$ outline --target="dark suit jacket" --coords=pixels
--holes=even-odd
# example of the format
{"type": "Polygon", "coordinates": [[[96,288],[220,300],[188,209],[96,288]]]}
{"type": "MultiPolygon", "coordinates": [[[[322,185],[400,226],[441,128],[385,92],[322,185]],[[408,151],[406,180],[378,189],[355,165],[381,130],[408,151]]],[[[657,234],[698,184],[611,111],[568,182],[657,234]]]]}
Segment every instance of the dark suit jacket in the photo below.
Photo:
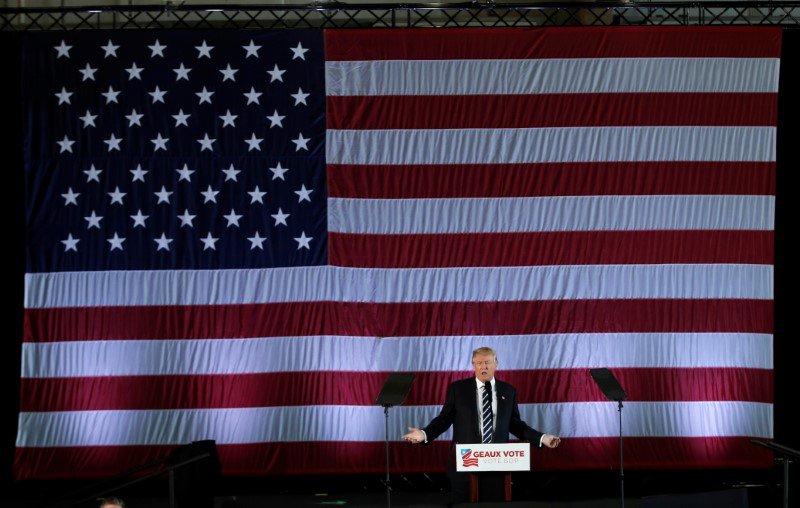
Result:
{"type": "MultiPolygon", "coordinates": [[[[440,413],[424,429],[429,443],[453,425],[453,443],[478,443],[482,442],[479,424],[477,404],[477,387],[475,376],[452,383],[448,389],[444,405],[440,413]]],[[[523,440],[529,441],[538,447],[542,433],[532,428],[521,420],[518,408],[516,388],[495,378],[495,389],[497,396],[497,413],[495,417],[494,443],[508,443],[510,433],[523,440]]]]}

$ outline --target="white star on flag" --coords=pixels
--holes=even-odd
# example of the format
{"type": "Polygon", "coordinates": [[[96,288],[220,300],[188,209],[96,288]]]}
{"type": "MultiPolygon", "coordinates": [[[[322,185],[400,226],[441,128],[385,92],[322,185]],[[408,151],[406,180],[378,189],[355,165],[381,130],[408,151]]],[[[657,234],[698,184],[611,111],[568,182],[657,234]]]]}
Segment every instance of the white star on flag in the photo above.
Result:
{"type": "Polygon", "coordinates": [[[106,240],[110,243],[110,251],[114,251],[116,249],[120,250],[124,250],[122,244],[125,240],[127,239],[123,237],[119,237],[117,233],[115,232],[113,237],[106,240]]]}
{"type": "Polygon", "coordinates": [[[253,40],[251,38],[249,45],[241,47],[247,52],[245,58],[249,58],[251,56],[258,58],[258,50],[263,46],[255,45],[253,40]]]}
{"type": "Polygon", "coordinates": [[[77,243],[81,240],[77,239],[74,239],[71,233],[70,233],[67,238],[68,239],[60,241],[65,245],[65,252],[72,250],[73,251],[77,252],[77,243]]]}
{"type": "Polygon", "coordinates": [[[74,193],[71,187],[68,189],[68,193],[62,194],[61,195],[65,200],[65,206],[72,204],[77,206],[77,197],[81,194],[77,193],[74,193]]]}
{"type": "Polygon", "coordinates": [[[282,120],[287,117],[278,114],[277,110],[275,110],[273,114],[273,115],[265,117],[270,121],[270,128],[277,126],[279,127],[283,127],[282,122],[282,120]]]}
{"type": "Polygon", "coordinates": [[[136,79],[141,80],[141,73],[143,70],[143,68],[137,67],[137,65],[134,61],[130,67],[124,70],[129,74],[128,81],[136,79]]]}
{"type": "Polygon", "coordinates": [[[204,197],[204,204],[209,202],[213,202],[216,203],[216,195],[220,192],[218,191],[213,191],[210,185],[209,185],[206,191],[201,192],[201,195],[205,196],[204,197]]]}
{"type": "Polygon", "coordinates": [[[183,168],[179,169],[177,169],[178,174],[180,175],[179,180],[179,181],[183,181],[184,180],[188,182],[191,182],[191,174],[195,172],[196,171],[188,169],[188,165],[184,164],[183,168]]]}
{"type": "Polygon", "coordinates": [[[94,164],[92,164],[89,170],[82,171],[87,175],[87,183],[93,181],[100,182],[99,177],[103,170],[97,170],[94,164]]]}
{"type": "Polygon", "coordinates": [[[180,67],[172,70],[176,73],[176,81],[183,79],[189,82],[189,72],[193,69],[189,68],[186,68],[183,63],[180,63],[180,67]]]}
{"type": "Polygon", "coordinates": [[[277,81],[283,82],[283,75],[286,71],[279,68],[277,64],[275,64],[273,70],[267,72],[270,76],[270,83],[277,81]]]}
{"type": "Polygon", "coordinates": [[[204,138],[196,140],[201,146],[201,151],[210,150],[208,151],[213,151],[213,143],[217,140],[214,138],[209,138],[208,133],[205,133],[204,138]]]}
{"type": "Polygon", "coordinates": [[[84,126],[82,127],[86,128],[90,126],[92,127],[96,127],[95,123],[95,119],[99,116],[97,115],[92,115],[89,109],[88,111],[88,108],[84,116],[79,118],[83,123],[84,121],[84,126]]]}
{"type": "Polygon", "coordinates": [[[141,126],[141,118],[145,115],[137,113],[136,109],[134,108],[129,115],[125,115],[125,117],[129,122],[129,127],[132,127],[134,125],[141,126]]]}
{"type": "Polygon", "coordinates": [[[255,133],[252,133],[251,137],[248,141],[246,138],[245,143],[249,144],[248,145],[248,151],[256,150],[261,151],[260,144],[263,140],[263,138],[256,138],[256,137],[255,133]]]}
{"type": "Polygon", "coordinates": [[[90,216],[83,217],[88,222],[87,229],[95,228],[100,229],[100,222],[103,218],[103,216],[97,216],[95,211],[93,210],[90,216]]]}
{"type": "Polygon", "coordinates": [[[307,97],[311,94],[307,93],[304,93],[301,87],[299,89],[298,87],[298,92],[294,94],[289,95],[296,100],[294,105],[297,106],[300,104],[308,105],[306,101],[307,97]]]}
{"type": "Polygon", "coordinates": [[[299,41],[296,47],[289,49],[293,52],[292,60],[297,59],[305,60],[305,53],[309,50],[302,47],[302,45],[299,41]]]}
{"type": "Polygon", "coordinates": [[[259,233],[257,230],[254,235],[254,236],[246,238],[251,242],[251,251],[257,248],[263,250],[263,242],[268,239],[265,237],[260,237],[259,233]]]}
{"type": "Polygon", "coordinates": [[[63,139],[64,140],[58,141],[57,142],[57,143],[60,147],[60,153],[67,151],[71,153],[72,153],[72,145],[76,142],[69,139],[66,134],[63,139]]]}
{"type": "Polygon", "coordinates": [[[104,58],[108,58],[110,56],[117,57],[116,50],[121,46],[117,45],[114,45],[112,41],[109,39],[106,45],[101,47],[104,51],[104,58]]]}
{"type": "Polygon", "coordinates": [[[141,164],[138,164],[136,168],[130,171],[133,175],[132,182],[138,181],[145,182],[144,176],[150,171],[144,170],[142,169],[141,164]]]}
{"type": "Polygon", "coordinates": [[[266,192],[260,191],[258,186],[256,186],[253,191],[248,191],[248,193],[251,197],[251,201],[250,205],[257,202],[263,204],[263,200],[262,199],[266,192]]]}
{"type": "Polygon", "coordinates": [[[61,105],[65,103],[67,104],[71,104],[70,96],[74,94],[71,92],[67,92],[64,86],[62,88],[61,92],[53,94],[59,99],[58,105],[61,105]]]}
{"type": "Polygon", "coordinates": [[[230,80],[235,82],[236,81],[235,77],[235,73],[238,72],[238,69],[232,69],[229,63],[226,68],[227,69],[222,69],[218,70],[223,74],[223,82],[230,80]]]}
{"type": "Polygon", "coordinates": [[[79,71],[82,75],[82,81],[90,80],[95,81],[94,75],[98,69],[90,67],[89,63],[86,63],[85,69],[79,69],[79,71]]]}
{"type": "Polygon", "coordinates": [[[288,226],[286,219],[291,215],[283,213],[281,208],[279,208],[277,214],[273,214],[271,215],[275,220],[275,226],[279,226],[277,225],[282,224],[288,226]]]}
{"type": "Polygon", "coordinates": [[[195,46],[195,47],[198,51],[198,59],[204,57],[211,58],[210,51],[215,47],[213,46],[208,46],[205,40],[203,40],[201,46],[195,46]]]}
{"type": "Polygon", "coordinates": [[[141,209],[139,209],[136,215],[130,216],[134,223],[133,228],[140,227],[146,228],[145,220],[150,216],[143,215],[141,209]]]}
{"type": "Polygon", "coordinates": [[[206,238],[201,238],[201,242],[205,245],[203,249],[204,251],[209,249],[216,250],[215,244],[218,240],[218,238],[216,238],[212,237],[211,233],[209,232],[206,238]]]}
{"type": "Polygon", "coordinates": [[[299,237],[295,237],[294,240],[298,242],[297,250],[304,248],[310,250],[310,242],[314,237],[306,237],[304,230],[299,237]]]}
{"type": "Polygon", "coordinates": [[[178,113],[178,114],[172,116],[175,120],[175,127],[177,127],[181,125],[187,126],[188,127],[187,119],[192,115],[190,114],[184,114],[181,108],[178,113]]]}
{"type": "Polygon", "coordinates": [[[170,251],[169,245],[173,240],[165,236],[165,233],[162,233],[161,237],[154,239],[157,245],[157,251],[164,250],[170,251]]]}
{"type": "Polygon", "coordinates": [[[226,109],[226,114],[218,117],[223,120],[223,127],[232,126],[230,127],[235,127],[235,119],[239,116],[237,115],[232,115],[229,109],[227,111],[226,109]]]}
{"type": "Polygon", "coordinates": [[[157,38],[154,45],[148,45],[148,47],[151,51],[151,58],[152,58],[158,55],[159,56],[164,57],[163,51],[167,46],[163,45],[162,46],[157,38]]]}
{"type": "Polygon", "coordinates": [[[117,186],[113,192],[108,193],[111,198],[111,204],[113,204],[117,203],[121,205],[123,205],[123,197],[127,194],[122,192],[121,192],[118,186],[117,186]]]}
{"type": "Polygon", "coordinates": [[[165,186],[162,186],[161,190],[158,192],[153,193],[158,197],[158,201],[157,204],[166,203],[166,204],[170,204],[169,198],[170,196],[173,192],[169,191],[166,190],[165,186]]]}
{"type": "Polygon", "coordinates": [[[300,190],[296,191],[294,191],[298,196],[298,203],[305,201],[311,202],[310,195],[312,191],[313,193],[313,189],[306,189],[305,185],[303,183],[300,190]]]}
{"type": "Polygon", "coordinates": [[[259,97],[263,94],[255,91],[254,87],[251,86],[251,89],[249,93],[244,93],[245,97],[247,97],[248,100],[247,105],[251,104],[252,103],[259,104],[259,97]]]}
{"type": "Polygon", "coordinates": [[[104,140],[104,143],[107,144],[109,152],[114,150],[121,151],[120,144],[123,138],[117,138],[113,132],[108,140],[104,140]]]}
{"type": "Polygon", "coordinates": [[[161,91],[159,87],[157,85],[155,89],[153,92],[148,92],[148,93],[152,98],[152,103],[154,104],[158,102],[163,103],[165,103],[164,99],[164,95],[168,92],[166,91],[161,91]]]}
{"type": "Polygon", "coordinates": [[[275,167],[270,167],[269,170],[273,173],[272,180],[278,179],[285,180],[284,175],[289,169],[282,167],[279,161],[275,167]]]}
{"type": "Polygon", "coordinates": [[[208,104],[212,104],[211,97],[215,92],[211,91],[209,92],[205,86],[204,86],[201,92],[195,93],[199,98],[199,104],[204,104],[202,103],[207,102],[208,104]]]}
{"type": "Polygon", "coordinates": [[[101,94],[106,98],[106,104],[113,102],[118,104],[118,96],[120,93],[119,91],[115,91],[112,86],[109,86],[108,91],[101,94]]]}
{"type": "Polygon", "coordinates": [[[69,50],[73,47],[71,46],[66,45],[64,40],[62,40],[59,46],[55,46],[54,49],[58,52],[57,57],[57,58],[61,58],[62,56],[68,58],[70,57],[69,52],[69,50]]]}
{"type": "Polygon", "coordinates": [[[239,219],[243,216],[236,213],[232,208],[228,215],[223,216],[227,221],[227,227],[235,226],[239,228],[239,219]]]}
{"type": "Polygon", "coordinates": [[[310,141],[310,138],[304,138],[302,133],[298,133],[298,138],[290,140],[296,145],[296,151],[304,150],[308,151],[308,141],[310,141]]]}
{"type": "Polygon", "coordinates": [[[186,226],[193,227],[193,223],[192,222],[196,215],[192,215],[188,213],[190,212],[186,208],[183,215],[179,215],[178,217],[181,221],[181,227],[186,226]]]}
{"type": "Polygon", "coordinates": [[[237,180],[237,175],[242,172],[241,171],[236,169],[235,168],[232,162],[228,169],[224,169],[222,172],[226,175],[225,181],[233,180],[235,183],[237,180]]]}
{"type": "Polygon", "coordinates": [[[160,150],[167,151],[167,143],[169,140],[169,138],[164,138],[159,131],[156,138],[150,140],[154,147],[154,152],[160,150]]]}

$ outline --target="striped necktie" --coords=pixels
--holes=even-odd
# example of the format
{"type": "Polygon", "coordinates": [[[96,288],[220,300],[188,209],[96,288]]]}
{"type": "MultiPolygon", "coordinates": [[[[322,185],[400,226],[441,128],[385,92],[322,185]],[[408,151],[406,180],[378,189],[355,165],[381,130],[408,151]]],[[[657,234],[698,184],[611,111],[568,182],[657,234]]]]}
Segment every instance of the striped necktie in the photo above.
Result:
{"type": "Polygon", "coordinates": [[[491,443],[493,439],[493,416],[492,407],[491,384],[490,382],[486,382],[484,386],[482,401],[482,430],[483,436],[482,443],[491,443]]]}

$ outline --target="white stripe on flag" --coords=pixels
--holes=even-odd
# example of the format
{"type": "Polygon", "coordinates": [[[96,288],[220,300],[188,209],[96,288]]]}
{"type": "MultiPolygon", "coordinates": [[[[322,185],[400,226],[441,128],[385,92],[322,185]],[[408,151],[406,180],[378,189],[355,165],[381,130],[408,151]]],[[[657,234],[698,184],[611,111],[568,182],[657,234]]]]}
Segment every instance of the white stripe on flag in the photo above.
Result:
{"type": "Polygon", "coordinates": [[[328,130],[326,136],[326,161],[331,164],[384,164],[389,165],[434,164],[536,163],[627,161],[775,161],[775,127],[703,126],[663,126],[627,127],[560,127],[556,128],[396,130],[328,130]]]}
{"type": "Polygon", "coordinates": [[[457,95],[587,93],[738,92],[776,93],[780,60],[775,58],[600,58],[594,59],[490,60],[396,60],[374,61],[326,61],[326,94],[336,96],[379,95],[457,95]]]}
{"type": "Polygon", "coordinates": [[[729,195],[656,195],[652,196],[569,196],[547,197],[423,199],[374,199],[328,198],[329,214],[329,230],[333,232],[368,234],[422,234],[572,231],[705,230],[774,230],[775,196],[729,195]]]}
{"type": "MultiPolygon", "coordinates": [[[[130,410],[20,413],[17,447],[150,445],[180,444],[203,439],[214,439],[220,444],[309,441],[381,441],[385,438],[383,408],[372,406],[293,406],[281,407],[186,410],[130,410]]],[[[670,437],[745,436],[772,438],[772,404],[745,402],[713,402],[626,402],[622,428],[626,437],[670,437]]],[[[520,404],[521,417],[532,427],[564,437],[601,437],[618,435],[616,404],[609,402],[585,402],[550,404],[520,404]]],[[[394,409],[394,417],[390,419],[389,435],[396,441],[408,426],[422,426],[439,413],[439,406],[402,406],[394,409]]],[[[452,438],[449,430],[442,439],[452,438]]]]}
{"type": "Polygon", "coordinates": [[[162,305],[200,305],[324,301],[383,303],[603,299],[696,298],[773,299],[773,265],[747,265],[675,264],[671,265],[603,265],[386,269],[368,269],[335,267],[247,270],[70,272],[26,275],[26,308],[162,305]]]}
{"type": "Polygon", "coordinates": [[[56,378],[110,376],[240,374],[276,372],[334,371],[389,372],[460,371],[470,369],[469,359],[463,353],[484,346],[492,347],[499,352],[504,370],[551,369],[584,369],[605,367],[668,368],[690,368],[719,367],[769,369],[773,367],[771,334],[700,333],[658,333],[596,334],[569,334],[493,336],[369,337],[323,336],[235,339],[112,341],[23,343],[22,378],[56,378]],[[353,365],[352,358],[360,358],[358,365],[353,365]]]}

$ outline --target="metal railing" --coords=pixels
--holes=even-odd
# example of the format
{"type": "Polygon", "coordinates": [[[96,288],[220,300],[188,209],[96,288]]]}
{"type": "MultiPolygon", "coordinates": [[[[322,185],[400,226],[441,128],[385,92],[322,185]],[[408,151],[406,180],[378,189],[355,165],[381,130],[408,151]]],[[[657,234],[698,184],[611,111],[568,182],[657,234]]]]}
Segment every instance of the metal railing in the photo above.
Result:
{"type": "Polygon", "coordinates": [[[584,26],[739,25],[776,25],[790,27],[800,26],[800,2],[728,2],[624,3],[611,2],[501,3],[375,4],[350,4],[335,2],[323,2],[304,5],[269,4],[217,5],[186,5],[167,4],[135,6],[87,6],[81,7],[0,9],[0,31],[37,31],[103,29],[257,29],[483,27],[584,26]]]}
{"type": "MultiPolygon", "coordinates": [[[[206,440],[180,446],[174,450],[167,456],[152,462],[142,465],[108,478],[59,496],[48,495],[36,505],[40,508],[79,508],[95,503],[98,498],[151,479],[167,475],[169,484],[169,507],[173,508],[177,507],[176,482],[175,472],[204,460],[205,488],[210,486],[209,479],[217,478],[220,467],[215,441],[206,440]]],[[[185,493],[188,489],[197,492],[202,491],[204,486],[191,484],[196,480],[185,477],[180,490],[185,493]]],[[[186,504],[186,499],[180,503],[181,507],[186,504]]]]}

